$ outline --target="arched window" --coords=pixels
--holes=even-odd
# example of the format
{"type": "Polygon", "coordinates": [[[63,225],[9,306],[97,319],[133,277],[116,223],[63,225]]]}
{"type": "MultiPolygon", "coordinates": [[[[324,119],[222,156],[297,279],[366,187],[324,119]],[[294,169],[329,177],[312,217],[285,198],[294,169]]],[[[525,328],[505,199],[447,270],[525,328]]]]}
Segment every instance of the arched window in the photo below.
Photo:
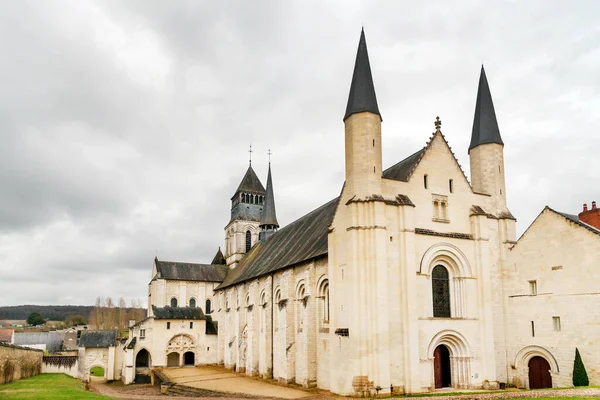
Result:
{"type": "Polygon", "coordinates": [[[443,265],[438,265],[432,269],[432,284],[433,306],[433,317],[447,318],[451,318],[450,305],[449,274],[447,269],[443,265]]]}
{"type": "Polygon", "coordinates": [[[172,308],[177,307],[178,303],[177,298],[173,297],[170,302],[172,308]]]}
{"type": "Polygon", "coordinates": [[[296,298],[297,302],[297,312],[298,332],[302,332],[304,326],[306,314],[306,292],[305,285],[301,284],[298,289],[296,298]]]}
{"type": "Polygon", "coordinates": [[[330,309],[329,288],[329,284],[327,278],[319,285],[319,298],[321,299],[321,303],[320,312],[321,318],[324,323],[328,323],[330,319],[330,314],[329,307],[330,309]]]}
{"type": "Polygon", "coordinates": [[[251,247],[251,232],[249,231],[246,232],[246,238],[245,236],[246,242],[246,252],[250,251],[251,247]]]}
{"type": "Polygon", "coordinates": [[[260,324],[260,328],[261,332],[264,332],[266,328],[266,295],[264,291],[261,293],[260,300],[260,320],[261,318],[260,324]]]}
{"type": "Polygon", "coordinates": [[[189,303],[189,307],[194,308],[196,307],[196,300],[194,298],[190,298],[189,303]]]}
{"type": "Polygon", "coordinates": [[[210,314],[211,312],[211,300],[209,299],[207,299],[205,304],[206,314],[210,314]]]}

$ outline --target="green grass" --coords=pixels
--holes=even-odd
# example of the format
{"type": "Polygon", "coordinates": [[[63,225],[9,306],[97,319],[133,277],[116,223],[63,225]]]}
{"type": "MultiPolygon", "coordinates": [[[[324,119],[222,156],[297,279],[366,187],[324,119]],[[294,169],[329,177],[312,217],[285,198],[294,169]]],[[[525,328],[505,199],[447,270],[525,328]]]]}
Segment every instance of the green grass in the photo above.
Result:
{"type": "Polygon", "coordinates": [[[66,399],[73,400],[107,400],[112,398],[85,391],[83,382],[63,374],[42,374],[33,377],[2,385],[0,385],[0,399],[5,400],[62,400],[66,399]]]}
{"type": "Polygon", "coordinates": [[[90,368],[90,375],[93,376],[100,377],[104,377],[105,372],[104,369],[104,368],[97,366],[90,368]]]}

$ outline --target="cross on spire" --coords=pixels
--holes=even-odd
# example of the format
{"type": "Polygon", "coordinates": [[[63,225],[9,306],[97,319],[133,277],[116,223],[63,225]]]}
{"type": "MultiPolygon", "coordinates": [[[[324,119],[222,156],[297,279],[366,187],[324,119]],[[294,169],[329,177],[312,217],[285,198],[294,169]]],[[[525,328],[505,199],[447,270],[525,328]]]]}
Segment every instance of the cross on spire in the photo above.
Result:
{"type": "Polygon", "coordinates": [[[267,155],[268,153],[269,162],[269,166],[271,162],[271,155],[273,154],[269,148],[267,155]]]}
{"type": "Polygon", "coordinates": [[[439,117],[440,116],[437,116],[435,122],[434,122],[436,129],[436,131],[440,131],[441,129],[442,122],[441,121],[439,117]]]}
{"type": "Polygon", "coordinates": [[[248,153],[249,151],[249,164],[251,167],[251,163],[252,151],[253,153],[252,148],[252,144],[250,143],[249,149],[248,153]]]}

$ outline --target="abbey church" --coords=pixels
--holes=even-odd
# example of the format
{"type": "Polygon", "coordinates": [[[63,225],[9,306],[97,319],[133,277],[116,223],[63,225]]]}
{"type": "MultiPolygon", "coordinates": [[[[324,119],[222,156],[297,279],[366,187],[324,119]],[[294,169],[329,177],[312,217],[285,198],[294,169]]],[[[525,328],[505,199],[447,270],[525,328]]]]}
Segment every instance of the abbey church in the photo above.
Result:
{"type": "Polygon", "coordinates": [[[597,308],[600,249],[600,211],[594,204],[577,215],[561,213],[547,206],[518,240],[504,173],[504,147],[486,74],[482,66],[477,90],[469,154],[471,182],[466,177],[449,145],[438,117],[423,148],[384,170],[382,122],[363,30],[360,39],[341,131],[345,138],[345,182],[339,182],[340,195],[288,225],[278,226],[270,165],[265,186],[250,165],[237,188],[232,188],[230,221],[223,221],[225,242],[210,264],[199,264],[154,260],[148,291],[148,317],[130,328],[128,343],[113,356],[114,376],[129,384],[148,367],[218,364],[242,373],[352,395],[426,392],[446,387],[461,389],[500,389],[511,386],[530,388],[571,386],[576,348],[580,353],[592,385],[600,385],[600,322],[584,311],[597,308]]]}

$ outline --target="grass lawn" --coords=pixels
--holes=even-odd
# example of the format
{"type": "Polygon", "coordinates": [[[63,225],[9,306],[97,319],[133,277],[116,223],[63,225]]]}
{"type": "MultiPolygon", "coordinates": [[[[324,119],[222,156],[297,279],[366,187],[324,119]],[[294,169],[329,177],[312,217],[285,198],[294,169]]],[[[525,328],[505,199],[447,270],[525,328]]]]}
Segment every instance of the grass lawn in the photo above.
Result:
{"type": "Polygon", "coordinates": [[[77,400],[81,399],[88,400],[107,400],[112,398],[85,391],[83,382],[63,374],[42,374],[33,377],[2,385],[0,385],[0,399],[13,400],[11,399],[28,400],[62,400],[66,399],[73,400],[77,400]]]}
{"type": "Polygon", "coordinates": [[[90,375],[93,376],[100,377],[104,377],[105,372],[104,369],[104,368],[97,366],[90,368],[90,375]]]}

